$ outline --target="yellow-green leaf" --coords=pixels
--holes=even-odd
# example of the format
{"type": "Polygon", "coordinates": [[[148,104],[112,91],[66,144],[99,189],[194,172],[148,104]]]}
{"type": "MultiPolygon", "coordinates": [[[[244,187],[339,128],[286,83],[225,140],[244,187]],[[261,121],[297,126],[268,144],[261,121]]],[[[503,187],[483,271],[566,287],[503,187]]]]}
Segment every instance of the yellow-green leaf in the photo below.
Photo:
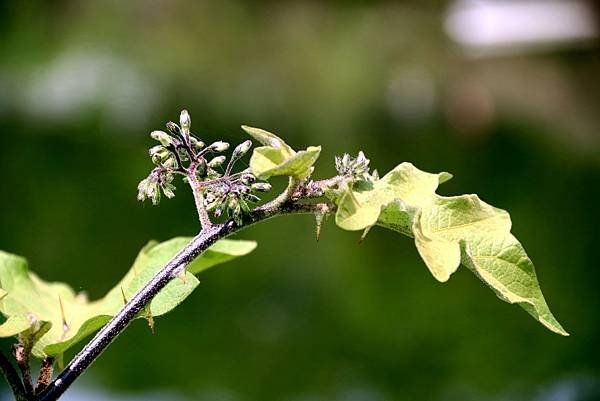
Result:
{"type": "MultiPolygon", "coordinates": [[[[29,271],[25,259],[0,251],[0,286],[4,295],[0,300],[0,311],[7,319],[0,327],[0,337],[6,337],[28,332],[35,327],[49,329],[48,332],[36,331],[41,334],[33,346],[33,355],[42,358],[48,355],[59,355],[79,341],[96,331],[121,309],[125,302],[133,296],[162,267],[192,239],[190,238],[175,238],[162,243],[151,242],[142,249],[131,268],[114,288],[109,291],[101,300],[89,302],[84,294],[77,294],[66,284],[45,282],[29,271]]],[[[193,274],[251,252],[257,245],[252,241],[221,240],[213,245],[192,263],[187,266],[188,270],[181,278],[173,280],[152,300],[148,311],[155,317],[167,313],[179,304],[195,289],[199,282],[193,274]]]]}
{"type": "Polygon", "coordinates": [[[349,230],[361,230],[375,224],[413,237],[419,253],[434,277],[441,282],[447,281],[461,263],[469,268],[485,283],[492,288],[499,298],[510,303],[517,303],[547,328],[561,335],[568,335],[549,310],[539,285],[533,264],[521,245],[511,233],[511,222],[508,213],[487,204],[474,195],[447,197],[436,194],[437,186],[453,177],[447,173],[433,174],[421,171],[409,163],[403,163],[369,186],[355,186],[332,193],[337,204],[336,223],[342,228],[349,230]]]}
{"type": "Polygon", "coordinates": [[[305,150],[295,151],[280,138],[271,133],[261,129],[245,126],[241,127],[255,139],[266,146],[259,147],[254,150],[250,160],[250,166],[252,173],[260,179],[267,179],[272,176],[290,176],[299,179],[307,178],[312,172],[312,167],[318,158],[321,150],[320,146],[313,146],[309,147],[305,150]]]}

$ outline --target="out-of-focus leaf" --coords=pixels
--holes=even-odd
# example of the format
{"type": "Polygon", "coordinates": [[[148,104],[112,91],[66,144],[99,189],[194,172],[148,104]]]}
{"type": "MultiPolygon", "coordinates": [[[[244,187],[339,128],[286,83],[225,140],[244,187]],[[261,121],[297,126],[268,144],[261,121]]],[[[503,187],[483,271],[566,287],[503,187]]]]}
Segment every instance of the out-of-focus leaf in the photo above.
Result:
{"type": "MultiPolygon", "coordinates": [[[[142,287],[178,252],[189,242],[192,238],[175,238],[162,243],[151,242],[141,250],[132,267],[118,284],[101,299],[93,302],[88,301],[84,294],[77,294],[67,285],[60,283],[47,283],[28,271],[26,260],[18,256],[0,252],[0,285],[4,295],[0,300],[0,311],[7,319],[0,327],[0,337],[19,335],[30,335],[33,343],[33,354],[40,358],[59,355],[76,343],[94,332],[107,323],[138,290],[142,287]],[[34,337],[37,332],[40,338],[34,337]]],[[[149,310],[153,317],[167,313],[178,305],[195,289],[199,282],[193,274],[251,252],[257,245],[252,241],[222,240],[215,244],[188,266],[181,278],[173,280],[152,300],[149,310]]]]}

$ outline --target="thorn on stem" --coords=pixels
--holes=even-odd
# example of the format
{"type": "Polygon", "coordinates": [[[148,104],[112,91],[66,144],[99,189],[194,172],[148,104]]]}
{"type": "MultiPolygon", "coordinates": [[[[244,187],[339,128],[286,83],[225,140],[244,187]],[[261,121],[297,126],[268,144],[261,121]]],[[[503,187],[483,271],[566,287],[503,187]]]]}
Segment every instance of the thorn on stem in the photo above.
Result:
{"type": "Polygon", "coordinates": [[[58,300],[59,298],[59,302],[61,314],[63,332],[63,336],[64,338],[64,334],[69,330],[69,326],[66,319],[64,308],[63,304],[62,299],[59,294],[58,300]]]}
{"type": "Polygon", "coordinates": [[[145,318],[147,322],[152,334],[154,335],[155,334],[154,323],[154,319],[150,309],[150,307],[149,305],[146,309],[146,314],[144,318],[145,318]]]}
{"type": "Polygon", "coordinates": [[[359,246],[364,241],[371,228],[371,226],[369,227],[367,227],[363,232],[358,242],[359,246]]]}
{"type": "Polygon", "coordinates": [[[122,286],[120,286],[120,289],[124,305],[127,304],[128,301],[122,286]]]}
{"type": "Polygon", "coordinates": [[[326,212],[317,212],[316,214],[315,212],[316,226],[316,238],[317,242],[319,241],[320,237],[322,224],[323,222],[326,218],[327,214],[326,212]]]}

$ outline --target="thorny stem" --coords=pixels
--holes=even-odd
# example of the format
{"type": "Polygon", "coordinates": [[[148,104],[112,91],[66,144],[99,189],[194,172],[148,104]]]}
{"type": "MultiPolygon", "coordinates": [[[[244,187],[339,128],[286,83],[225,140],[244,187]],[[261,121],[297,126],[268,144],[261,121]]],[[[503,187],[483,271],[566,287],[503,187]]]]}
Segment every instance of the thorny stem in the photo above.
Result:
{"type": "Polygon", "coordinates": [[[126,303],[119,313],[112,318],[74,358],[50,385],[32,400],[39,401],[56,401],[76,379],[87,369],[104,350],[129,324],[158,293],[190,263],[211,245],[218,240],[231,235],[249,226],[276,216],[307,213],[312,214],[333,211],[334,205],[327,203],[302,203],[287,200],[294,192],[298,184],[290,180],[290,184],[285,192],[287,195],[278,197],[273,201],[258,207],[243,216],[241,224],[237,224],[234,220],[229,220],[223,223],[215,225],[204,225],[200,233],[185,247],[176,255],[139,291],[126,303]]]}

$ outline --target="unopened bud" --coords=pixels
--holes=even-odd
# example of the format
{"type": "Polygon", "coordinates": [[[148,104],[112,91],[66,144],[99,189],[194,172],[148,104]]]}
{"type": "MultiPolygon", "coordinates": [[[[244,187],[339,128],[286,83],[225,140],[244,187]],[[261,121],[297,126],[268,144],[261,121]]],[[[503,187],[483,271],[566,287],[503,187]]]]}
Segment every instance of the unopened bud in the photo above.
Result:
{"type": "Polygon", "coordinates": [[[190,142],[193,147],[197,150],[199,150],[205,146],[204,142],[201,141],[192,136],[190,136],[190,142]]]}
{"type": "Polygon", "coordinates": [[[170,146],[174,143],[174,139],[168,134],[166,132],[160,131],[154,131],[150,134],[153,139],[154,139],[160,142],[162,145],[167,147],[170,146]]]}
{"type": "Polygon", "coordinates": [[[222,152],[226,151],[229,147],[229,143],[222,141],[219,141],[212,143],[210,146],[211,149],[217,152],[222,152]]]}
{"type": "Polygon", "coordinates": [[[251,188],[254,190],[262,192],[266,192],[271,190],[272,188],[271,184],[264,182],[260,182],[252,184],[251,188]]]}
{"type": "Polygon", "coordinates": [[[166,168],[174,169],[178,168],[178,164],[176,158],[171,156],[172,157],[170,157],[162,163],[162,166],[166,168]]]}
{"type": "Polygon", "coordinates": [[[156,154],[160,152],[162,152],[166,150],[163,145],[157,145],[149,149],[149,154],[150,156],[154,156],[156,154]]]}
{"type": "Polygon", "coordinates": [[[224,156],[218,156],[214,158],[208,163],[208,166],[211,168],[216,168],[222,165],[226,159],[226,157],[224,156]]]}
{"type": "Polygon", "coordinates": [[[174,197],[175,196],[174,189],[175,191],[175,187],[171,184],[168,184],[168,183],[162,186],[162,188],[163,192],[166,197],[170,199],[174,197]]]}
{"type": "Polygon", "coordinates": [[[182,132],[186,133],[190,133],[189,132],[191,125],[191,118],[187,110],[186,111],[185,109],[181,111],[180,116],[180,124],[182,132]]]}
{"type": "Polygon", "coordinates": [[[251,147],[252,145],[252,140],[248,140],[240,144],[234,149],[232,157],[236,158],[241,157],[246,154],[251,147]]]}
{"type": "Polygon", "coordinates": [[[178,125],[173,122],[169,121],[166,125],[167,130],[171,133],[178,136],[181,136],[181,131],[178,125]]]}
{"type": "Polygon", "coordinates": [[[249,174],[249,173],[241,176],[240,180],[243,184],[248,185],[253,183],[256,179],[256,178],[253,174],[249,174]]]}

